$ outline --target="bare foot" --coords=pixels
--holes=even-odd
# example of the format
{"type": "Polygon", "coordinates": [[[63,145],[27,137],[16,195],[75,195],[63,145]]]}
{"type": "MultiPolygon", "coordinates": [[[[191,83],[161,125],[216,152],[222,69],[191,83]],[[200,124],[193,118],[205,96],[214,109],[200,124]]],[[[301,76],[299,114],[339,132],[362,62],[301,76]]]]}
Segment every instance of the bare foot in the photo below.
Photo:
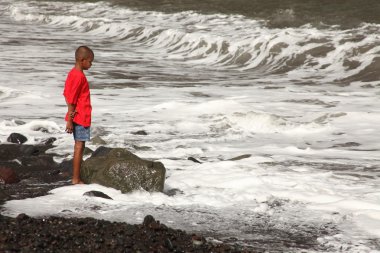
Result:
{"type": "Polygon", "coordinates": [[[78,184],[84,184],[84,182],[80,180],[72,180],[72,184],[75,184],[73,185],[78,184]]]}

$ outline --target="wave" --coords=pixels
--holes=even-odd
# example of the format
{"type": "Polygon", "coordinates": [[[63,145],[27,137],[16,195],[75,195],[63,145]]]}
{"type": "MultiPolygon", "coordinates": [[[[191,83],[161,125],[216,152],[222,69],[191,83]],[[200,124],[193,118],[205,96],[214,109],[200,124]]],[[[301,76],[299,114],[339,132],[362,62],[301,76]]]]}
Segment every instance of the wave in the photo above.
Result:
{"type": "Polygon", "coordinates": [[[140,47],[147,48],[159,58],[173,60],[179,60],[195,65],[237,69],[243,71],[251,71],[263,75],[271,74],[282,75],[286,74],[289,78],[298,79],[312,78],[321,79],[325,82],[336,82],[347,83],[357,81],[371,82],[379,80],[378,68],[380,64],[380,40],[378,36],[380,25],[372,24],[363,24],[357,28],[342,30],[334,26],[330,26],[322,29],[307,25],[296,28],[268,28],[264,20],[255,20],[239,15],[210,14],[206,15],[190,11],[174,13],[167,13],[151,11],[141,11],[133,10],[103,2],[92,3],[52,2],[33,2],[18,2],[9,4],[7,12],[15,21],[41,23],[71,29],[109,39],[113,39],[121,43],[129,43],[140,47]]]}

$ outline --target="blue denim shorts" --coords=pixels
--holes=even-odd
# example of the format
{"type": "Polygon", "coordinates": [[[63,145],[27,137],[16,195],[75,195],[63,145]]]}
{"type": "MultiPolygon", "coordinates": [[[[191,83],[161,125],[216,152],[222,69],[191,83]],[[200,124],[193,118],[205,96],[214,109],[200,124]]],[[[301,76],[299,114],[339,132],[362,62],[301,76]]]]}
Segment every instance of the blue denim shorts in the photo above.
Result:
{"type": "Polygon", "coordinates": [[[89,141],[90,139],[90,127],[84,127],[80,125],[74,123],[74,127],[73,132],[74,140],[79,141],[89,141]]]}

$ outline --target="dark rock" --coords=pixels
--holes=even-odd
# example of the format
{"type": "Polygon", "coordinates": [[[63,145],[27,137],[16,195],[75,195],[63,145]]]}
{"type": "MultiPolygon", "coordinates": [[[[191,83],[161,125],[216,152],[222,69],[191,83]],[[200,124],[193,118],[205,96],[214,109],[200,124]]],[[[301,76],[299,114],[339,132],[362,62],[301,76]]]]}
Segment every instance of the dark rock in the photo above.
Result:
{"type": "MultiPolygon", "coordinates": [[[[0,161],[7,161],[16,159],[21,157],[32,156],[37,156],[41,154],[44,154],[47,149],[51,148],[51,146],[34,145],[30,145],[24,144],[26,145],[6,144],[0,144],[0,161]]],[[[50,154],[48,155],[52,156],[55,154],[50,154]]]]}
{"type": "Polygon", "coordinates": [[[40,156],[36,156],[22,157],[20,158],[22,165],[27,166],[31,168],[31,170],[49,170],[53,168],[57,167],[57,165],[52,156],[48,155],[38,155],[40,156]]]}
{"type": "Polygon", "coordinates": [[[103,147],[105,146],[101,146],[98,148],[93,152],[91,157],[98,157],[107,155],[112,149],[113,148],[103,147]]]}
{"type": "Polygon", "coordinates": [[[163,191],[166,170],[163,164],[159,162],[154,162],[142,159],[125,149],[119,148],[102,148],[100,151],[96,150],[91,157],[84,162],[81,169],[81,178],[86,183],[97,183],[102,185],[120,190],[124,193],[142,189],[150,192],[155,191],[163,191]]]}
{"type": "Polygon", "coordinates": [[[97,145],[104,145],[107,143],[99,136],[95,136],[95,137],[91,139],[92,144],[97,145]]]}
{"type": "Polygon", "coordinates": [[[94,151],[87,147],[86,146],[83,152],[84,155],[89,155],[93,153],[94,151]]]}
{"type": "Polygon", "coordinates": [[[52,145],[57,139],[54,137],[50,137],[50,138],[43,140],[42,143],[44,145],[52,145]]]}
{"type": "Polygon", "coordinates": [[[137,135],[148,135],[148,133],[144,130],[140,130],[138,131],[132,132],[132,134],[137,135]]]}
{"type": "Polygon", "coordinates": [[[147,227],[154,222],[156,222],[153,216],[152,215],[149,215],[145,216],[145,217],[143,221],[143,226],[147,227]]]}
{"type": "Polygon", "coordinates": [[[21,120],[15,120],[15,123],[18,125],[22,125],[26,124],[26,122],[21,120]]]}
{"type": "Polygon", "coordinates": [[[53,170],[48,173],[50,175],[57,175],[61,173],[62,172],[58,169],[54,170],[53,170]]]}
{"type": "Polygon", "coordinates": [[[89,191],[87,192],[86,192],[82,195],[85,196],[94,197],[98,197],[108,199],[114,200],[111,197],[104,193],[100,191],[89,191]]]}
{"type": "Polygon", "coordinates": [[[168,238],[166,238],[165,241],[165,245],[171,252],[173,249],[173,245],[170,239],[168,238]]]}
{"type": "Polygon", "coordinates": [[[45,133],[49,133],[49,130],[47,128],[43,127],[39,127],[32,129],[35,131],[39,131],[45,133]]]}
{"type": "Polygon", "coordinates": [[[5,201],[9,199],[10,199],[10,197],[4,190],[0,188],[0,204],[5,201]]]}
{"type": "Polygon", "coordinates": [[[5,167],[0,167],[0,184],[9,184],[18,183],[20,180],[18,176],[14,171],[13,169],[5,167]]]}
{"type": "Polygon", "coordinates": [[[16,220],[20,221],[23,220],[29,219],[30,217],[24,213],[19,214],[16,218],[16,220]]]}
{"type": "Polygon", "coordinates": [[[227,244],[221,244],[214,246],[206,241],[204,237],[188,234],[180,230],[168,228],[163,230],[158,222],[154,221],[149,223],[147,227],[143,225],[134,225],[118,222],[112,222],[90,218],[69,218],[55,217],[33,218],[23,214],[20,215],[16,218],[7,217],[0,214],[0,252],[52,252],[56,253],[79,252],[94,252],[98,253],[115,252],[213,252],[218,253],[227,252],[231,253],[240,252],[251,252],[239,250],[227,244]],[[152,224],[159,225],[158,229],[151,228],[152,224]],[[203,243],[195,245],[194,240],[202,242],[203,243]]]}
{"type": "Polygon", "coordinates": [[[196,159],[192,157],[188,157],[188,160],[192,161],[196,163],[202,164],[202,162],[201,162],[196,159]]]}
{"type": "Polygon", "coordinates": [[[142,146],[132,145],[132,147],[136,150],[143,151],[147,151],[152,150],[152,148],[148,146],[142,146]]]}
{"type": "Polygon", "coordinates": [[[18,133],[12,133],[7,139],[7,141],[12,143],[21,144],[25,143],[27,140],[28,139],[24,136],[18,133]]]}
{"type": "Polygon", "coordinates": [[[229,161],[235,161],[245,159],[251,157],[251,154],[246,154],[242,155],[229,159],[229,161]]]}
{"type": "Polygon", "coordinates": [[[165,194],[169,196],[173,196],[179,194],[183,194],[184,192],[178,189],[174,188],[164,191],[164,195],[165,194]]]}
{"type": "Polygon", "coordinates": [[[73,163],[73,159],[69,159],[71,160],[64,160],[59,164],[58,168],[61,172],[62,173],[66,173],[66,174],[71,176],[72,174],[73,167],[72,169],[73,163]]]}

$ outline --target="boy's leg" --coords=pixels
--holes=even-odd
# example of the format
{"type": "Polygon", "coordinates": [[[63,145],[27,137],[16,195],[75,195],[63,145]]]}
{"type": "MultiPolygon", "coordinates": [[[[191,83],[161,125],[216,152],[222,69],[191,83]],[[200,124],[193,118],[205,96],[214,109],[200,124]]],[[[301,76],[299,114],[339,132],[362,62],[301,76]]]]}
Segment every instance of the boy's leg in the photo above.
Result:
{"type": "Polygon", "coordinates": [[[85,141],[81,141],[75,140],[74,152],[73,165],[73,174],[72,183],[75,184],[83,184],[83,183],[80,178],[80,170],[83,157],[83,153],[85,146],[85,141]]]}

